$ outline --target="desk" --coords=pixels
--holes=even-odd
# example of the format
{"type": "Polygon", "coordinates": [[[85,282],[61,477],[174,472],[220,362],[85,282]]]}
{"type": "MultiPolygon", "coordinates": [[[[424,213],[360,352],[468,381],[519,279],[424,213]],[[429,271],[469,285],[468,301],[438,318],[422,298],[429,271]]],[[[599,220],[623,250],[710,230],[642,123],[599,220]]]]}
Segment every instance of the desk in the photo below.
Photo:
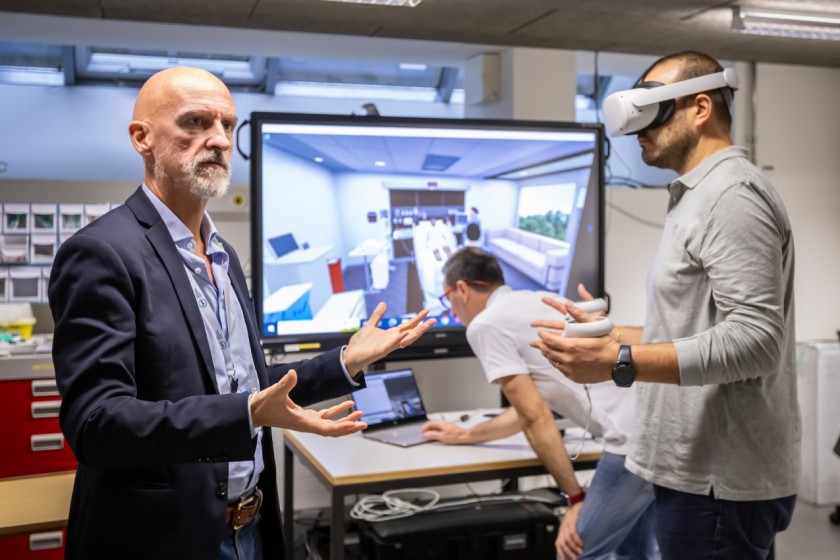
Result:
{"type": "Polygon", "coordinates": [[[263,326],[272,325],[280,321],[313,319],[309,295],[312,288],[312,283],[303,283],[284,286],[279,289],[266,298],[263,303],[263,326]]]}
{"type": "MultiPolygon", "coordinates": [[[[451,484],[546,474],[545,470],[522,434],[478,445],[464,446],[450,446],[435,442],[404,449],[363,438],[361,434],[337,438],[327,438],[311,434],[283,430],[284,442],[284,532],[287,558],[293,558],[294,504],[293,461],[295,455],[314,474],[316,478],[330,493],[331,516],[330,555],[331,560],[344,560],[345,513],[344,497],[352,494],[380,492],[395,488],[451,484]]],[[[574,464],[577,469],[594,468],[601,454],[602,443],[590,441],[574,464]]]]}
{"type": "Polygon", "coordinates": [[[313,312],[321,307],[332,293],[331,283],[327,261],[333,253],[333,246],[314,246],[306,249],[300,249],[292,251],[279,258],[273,258],[267,252],[263,266],[263,284],[264,294],[273,294],[283,287],[298,284],[311,283],[310,304],[313,312]]]}
{"type": "Polygon", "coordinates": [[[65,472],[53,474],[0,480],[0,537],[42,531],[62,529],[66,527],[75,472],[65,472]]]}

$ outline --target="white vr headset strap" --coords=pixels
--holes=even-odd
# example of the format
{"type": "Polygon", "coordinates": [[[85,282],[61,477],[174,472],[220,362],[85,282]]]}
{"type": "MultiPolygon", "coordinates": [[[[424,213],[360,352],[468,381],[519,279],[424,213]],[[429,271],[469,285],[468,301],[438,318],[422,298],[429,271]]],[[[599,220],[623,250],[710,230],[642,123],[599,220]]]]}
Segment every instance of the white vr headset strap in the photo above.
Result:
{"type": "Polygon", "coordinates": [[[652,88],[638,90],[629,100],[637,107],[643,107],[685,96],[727,87],[738,89],[738,78],[734,69],[728,68],[720,72],[652,88]]]}

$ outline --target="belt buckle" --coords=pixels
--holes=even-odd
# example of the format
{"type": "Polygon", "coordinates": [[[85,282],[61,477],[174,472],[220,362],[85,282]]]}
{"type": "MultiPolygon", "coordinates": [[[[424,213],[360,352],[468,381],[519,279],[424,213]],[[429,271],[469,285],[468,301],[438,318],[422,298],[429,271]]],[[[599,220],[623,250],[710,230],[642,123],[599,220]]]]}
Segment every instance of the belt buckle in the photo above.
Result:
{"type": "MultiPolygon", "coordinates": [[[[240,524],[236,522],[240,520],[240,514],[243,508],[259,500],[258,491],[259,490],[255,490],[250,496],[240,501],[237,505],[235,509],[233,526],[233,530],[237,531],[244,527],[247,523],[240,524]]],[[[257,503],[256,508],[259,508],[259,503],[257,503]]]]}

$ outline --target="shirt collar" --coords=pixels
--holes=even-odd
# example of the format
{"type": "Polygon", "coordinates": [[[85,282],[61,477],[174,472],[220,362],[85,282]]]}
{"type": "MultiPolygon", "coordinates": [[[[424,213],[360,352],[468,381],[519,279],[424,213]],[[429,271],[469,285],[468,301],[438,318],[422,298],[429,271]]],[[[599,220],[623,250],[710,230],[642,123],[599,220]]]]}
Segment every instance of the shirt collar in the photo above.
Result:
{"type": "MultiPolygon", "coordinates": [[[[158,212],[167,228],[173,240],[178,247],[182,248],[195,249],[186,245],[193,241],[193,235],[187,227],[157,196],[144,182],[142,189],[158,212]]],[[[218,251],[223,251],[221,243],[219,239],[217,230],[210,216],[205,211],[200,228],[200,233],[205,242],[207,249],[206,251],[208,255],[218,251]]]]}
{"type": "Polygon", "coordinates": [[[746,149],[742,147],[732,145],[718,151],[705,159],[692,169],[676,179],[671,184],[671,188],[678,183],[687,188],[692,189],[698,185],[718,164],[727,159],[739,157],[748,157],[748,153],[746,149]]]}
{"type": "Polygon", "coordinates": [[[488,299],[485,308],[489,307],[496,301],[512,291],[511,287],[507,285],[502,285],[495,289],[488,299]]]}

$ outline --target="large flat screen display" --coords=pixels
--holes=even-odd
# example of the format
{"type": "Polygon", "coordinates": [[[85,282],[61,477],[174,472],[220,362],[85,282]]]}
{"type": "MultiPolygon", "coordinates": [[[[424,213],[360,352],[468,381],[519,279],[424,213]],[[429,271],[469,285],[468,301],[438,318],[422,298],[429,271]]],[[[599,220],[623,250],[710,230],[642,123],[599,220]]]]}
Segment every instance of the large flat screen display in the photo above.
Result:
{"type": "Polygon", "coordinates": [[[463,326],[440,302],[444,289],[443,267],[448,257],[462,246],[478,246],[498,256],[508,284],[515,289],[547,290],[576,299],[576,285],[581,282],[598,295],[603,290],[603,131],[600,126],[574,123],[335,116],[254,112],[252,116],[252,287],[263,343],[286,351],[324,350],[347,342],[381,300],[388,305],[382,327],[394,326],[427,308],[438,321],[435,327],[407,351],[394,357],[468,355],[463,326]]]}

